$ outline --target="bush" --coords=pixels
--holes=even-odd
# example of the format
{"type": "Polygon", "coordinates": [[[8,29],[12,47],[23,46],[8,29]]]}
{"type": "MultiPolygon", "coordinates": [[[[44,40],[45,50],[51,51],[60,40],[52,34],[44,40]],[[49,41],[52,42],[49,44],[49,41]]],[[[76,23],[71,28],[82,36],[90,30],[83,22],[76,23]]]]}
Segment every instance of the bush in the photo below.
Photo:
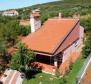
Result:
{"type": "Polygon", "coordinates": [[[28,35],[31,29],[30,27],[23,27],[23,25],[20,29],[20,33],[23,37],[24,36],[28,35]]]}

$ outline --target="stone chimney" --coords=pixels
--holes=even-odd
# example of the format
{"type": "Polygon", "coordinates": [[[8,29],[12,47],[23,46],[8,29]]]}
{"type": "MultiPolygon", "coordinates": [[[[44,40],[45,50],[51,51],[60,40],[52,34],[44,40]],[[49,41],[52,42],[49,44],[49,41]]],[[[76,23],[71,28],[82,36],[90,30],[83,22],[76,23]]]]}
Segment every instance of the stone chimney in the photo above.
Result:
{"type": "Polygon", "coordinates": [[[41,26],[40,14],[40,10],[38,9],[34,9],[36,10],[32,10],[32,12],[30,18],[31,31],[32,32],[34,32],[38,30],[41,26]]]}

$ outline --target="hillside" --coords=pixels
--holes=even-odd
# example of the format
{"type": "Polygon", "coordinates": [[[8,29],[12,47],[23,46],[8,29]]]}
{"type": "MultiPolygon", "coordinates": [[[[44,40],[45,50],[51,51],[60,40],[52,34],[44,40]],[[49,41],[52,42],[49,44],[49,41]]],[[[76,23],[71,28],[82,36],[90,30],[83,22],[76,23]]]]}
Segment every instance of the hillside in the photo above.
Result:
{"type": "Polygon", "coordinates": [[[21,17],[24,18],[29,18],[31,10],[32,9],[36,8],[40,8],[42,15],[43,18],[44,16],[46,20],[47,17],[52,17],[57,15],[59,11],[60,12],[61,12],[66,16],[70,16],[75,13],[78,14],[78,13],[82,15],[86,15],[87,13],[91,13],[91,9],[90,11],[91,5],[91,0],[65,0],[61,1],[57,1],[43,4],[39,4],[24,8],[20,9],[18,9],[19,12],[21,17]]]}

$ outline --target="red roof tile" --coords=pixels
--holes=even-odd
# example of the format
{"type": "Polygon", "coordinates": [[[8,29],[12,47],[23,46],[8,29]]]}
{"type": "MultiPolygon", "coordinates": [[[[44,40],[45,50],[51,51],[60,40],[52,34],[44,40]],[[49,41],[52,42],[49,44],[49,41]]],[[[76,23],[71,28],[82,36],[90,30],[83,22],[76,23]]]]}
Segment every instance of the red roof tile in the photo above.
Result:
{"type": "Polygon", "coordinates": [[[33,33],[28,35],[25,39],[22,40],[23,44],[24,42],[26,46],[30,49],[35,51],[48,53],[53,54],[54,51],[55,53],[55,51],[62,42],[66,37],[69,33],[75,26],[79,20],[77,19],[49,19],[49,20],[45,22],[43,26],[37,31],[33,33]]]}

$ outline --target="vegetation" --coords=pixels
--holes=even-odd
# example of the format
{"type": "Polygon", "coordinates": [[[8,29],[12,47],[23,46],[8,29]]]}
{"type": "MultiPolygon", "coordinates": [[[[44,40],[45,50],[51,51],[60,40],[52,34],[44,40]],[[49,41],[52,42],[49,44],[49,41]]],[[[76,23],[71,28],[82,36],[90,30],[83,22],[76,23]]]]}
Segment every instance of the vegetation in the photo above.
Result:
{"type": "Polygon", "coordinates": [[[23,36],[27,36],[30,32],[31,28],[30,30],[30,26],[26,26],[25,28],[25,26],[21,26],[20,30],[20,34],[23,36]]]}
{"type": "Polygon", "coordinates": [[[78,73],[81,68],[81,66],[82,66],[85,59],[81,58],[78,58],[80,59],[76,61],[74,65],[73,63],[72,69],[69,73],[62,78],[54,76],[55,75],[51,75],[42,73],[37,73],[33,75],[31,79],[25,79],[23,82],[23,84],[31,84],[29,83],[34,84],[40,84],[38,83],[42,82],[42,84],[75,84],[76,80],[75,82],[76,78],[76,77],[78,73]]]}
{"type": "Polygon", "coordinates": [[[85,30],[85,34],[84,43],[83,52],[83,56],[84,58],[88,57],[88,56],[91,51],[91,19],[90,21],[91,18],[88,18],[83,20],[82,18],[81,24],[84,26],[85,30]]]}
{"type": "Polygon", "coordinates": [[[47,74],[43,73],[39,73],[35,75],[34,75],[30,80],[26,79],[23,81],[23,84],[31,84],[29,83],[34,84],[60,84],[60,79],[52,75],[47,74]]]}
{"type": "Polygon", "coordinates": [[[29,35],[30,29],[28,26],[27,28],[19,25],[19,21],[18,21],[17,17],[2,16],[0,16],[0,61],[3,60],[3,64],[1,61],[0,63],[2,66],[2,69],[4,67],[5,69],[5,66],[2,65],[4,65],[8,63],[9,61],[9,59],[7,57],[8,53],[7,55],[8,49],[9,48],[13,46],[17,43],[18,43],[18,39],[19,41],[18,37],[21,36],[26,36],[28,33],[29,35]]]}
{"type": "Polygon", "coordinates": [[[27,49],[24,45],[25,44],[19,43],[17,46],[17,52],[16,50],[15,54],[13,54],[11,61],[10,68],[15,69],[20,71],[24,70],[24,71],[28,69],[28,65],[33,59],[34,61],[34,56],[35,56],[33,52],[27,49]]]}
{"type": "MultiPolygon", "coordinates": [[[[64,77],[65,81],[66,79],[66,84],[76,84],[76,79],[77,75],[81,68],[83,64],[85,59],[84,59],[81,57],[73,64],[72,69],[73,70],[69,70],[71,71],[66,75],[64,77]]],[[[65,83],[64,82],[64,84],[65,84],[65,83]]]]}
{"type": "MultiPolygon", "coordinates": [[[[80,17],[81,23],[81,25],[84,27],[85,31],[84,45],[82,55],[83,58],[79,58],[76,63],[72,65],[71,70],[67,75],[62,78],[57,78],[54,76],[42,73],[36,73],[31,77],[31,80],[27,79],[24,80],[23,84],[37,84],[42,82],[44,84],[75,84],[75,79],[77,74],[81,68],[85,59],[91,51],[91,17],[88,17],[91,16],[91,0],[61,0],[63,1],[58,1],[44,4],[40,5],[40,4],[29,7],[24,8],[20,9],[16,9],[19,11],[20,15],[21,16],[15,17],[6,17],[0,16],[0,56],[5,56],[8,47],[12,47],[11,46],[16,44],[18,40],[18,36],[25,36],[30,32],[30,28],[28,26],[27,28],[19,25],[19,20],[22,19],[29,19],[31,9],[38,8],[40,8],[41,12],[41,19],[43,23],[49,18],[52,17],[57,16],[59,12],[62,12],[65,17],[69,17],[74,15],[75,13],[76,15],[80,14],[81,18],[80,17]],[[89,16],[87,16],[88,14],[89,16]]],[[[28,63],[32,60],[33,60],[34,55],[32,51],[27,50],[25,46],[23,44],[19,43],[17,47],[17,50],[15,54],[13,54],[13,55],[10,62],[10,68],[15,69],[22,71],[25,71],[26,75],[29,76],[30,76],[29,72],[31,73],[35,73],[29,70],[31,69],[28,68],[28,63]]],[[[0,67],[0,70],[2,70],[2,67],[0,67]]]]}
{"type": "Polygon", "coordinates": [[[30,31],[30,29],[19,25],[19,23],[17,19],[18,18],[12,17],[1,16],[0,19],[0,39],[6,42],[7,43],[11,43],[11,45],[14,45],[17,41],[18,38],[16,38],[20,35],[26,36],[30,31]]]}
{"type": "MultiPolygon", "coordinates": [[[[29,18],[30,14],[32,9],[36,8],[40,8],[42,16],[42,17],[46,18],[45,17],[48,19],[48,17],[50,17],[57,16],[59,12],[61,12],[66,16],[72,16],[75,12],[75,14],[79,14],[78,13],[82,15],[87,15],[85,14],[91,13],[91,9],[90,11],[91,5],[91,1],[89,0],[71,0],[73,1],[67,0],[61,0],[57,1],[44,4],[39,4],[24,8],[20,9],[18,9],[19,13],[20,13],[20,17],[23,18],[29,18]]],[[[41,19],[45,20],[43,18],[41,19]]]]}

